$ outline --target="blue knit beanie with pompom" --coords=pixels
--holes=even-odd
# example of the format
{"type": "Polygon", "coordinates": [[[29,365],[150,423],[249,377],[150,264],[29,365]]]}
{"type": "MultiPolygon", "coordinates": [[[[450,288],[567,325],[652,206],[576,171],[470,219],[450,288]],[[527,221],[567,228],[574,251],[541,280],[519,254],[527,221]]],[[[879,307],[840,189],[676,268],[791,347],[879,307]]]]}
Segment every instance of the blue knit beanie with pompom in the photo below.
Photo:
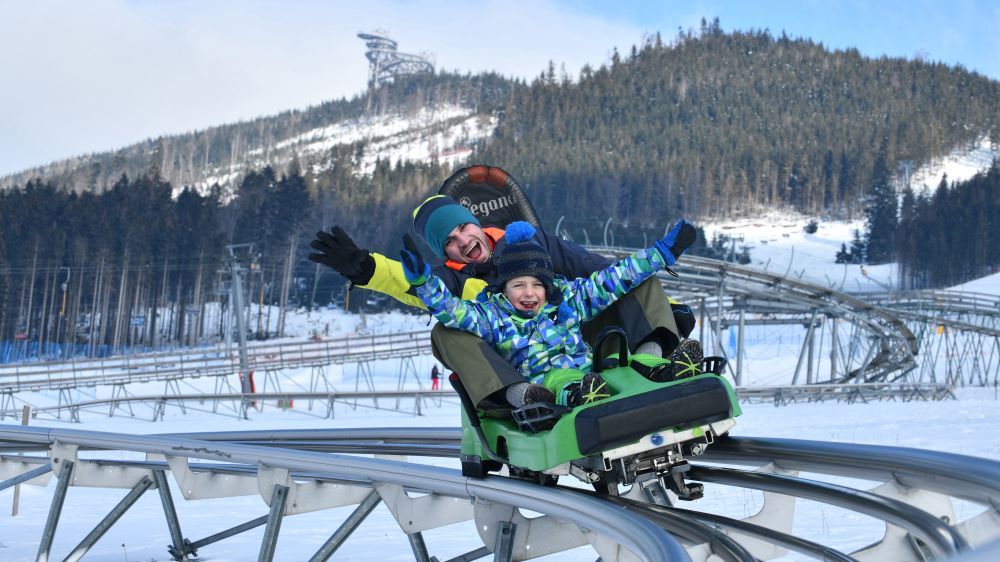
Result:
{"type": "Polygon", "coordinates": [[[553,267],[550,255],[534,238],[536,233],[535,228],[529,223],[522,221],[517,221],[509,224],[506,228],[502,247],[498,249],[495,259],[499,278],[497,285],[501,290],[510,279],[522,276],[532,276],[540,280],[545,286],[548,294],[552,292],[553,267]]]}

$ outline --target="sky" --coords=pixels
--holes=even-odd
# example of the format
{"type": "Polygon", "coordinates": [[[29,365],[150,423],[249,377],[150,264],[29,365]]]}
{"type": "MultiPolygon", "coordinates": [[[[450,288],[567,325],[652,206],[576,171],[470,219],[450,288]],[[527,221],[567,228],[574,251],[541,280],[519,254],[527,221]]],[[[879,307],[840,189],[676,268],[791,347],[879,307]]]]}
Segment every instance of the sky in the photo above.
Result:
{"type": "Polygon", "coordinates": [[[1000,0],[907,1],[733,0],[620,0],[612,2],[555,0],[462,2],[455,0],[370,0],[363,2],[308,0],[95,0],[84,2],[74,0],[0,1],[0,176],[84,153],[110,150],[162,135],[181,133],[309,106],[362,93],[366,84],[368,65],[358,33],[382,29],[398,42],[401,53],[431,53],[439,69],[464,72],[496,71],[506,76],[532,79],[552,61],[574,77],[583,65],[606,64],[614,47],[624,52],[655,31],[672,39],[680,29],[697,29],[702,18],[718,18],[724,31],[758,29],[812,39],[832,49],[856,47],[866,56],[918,57],[964,67],[1000,80],[1000,0]]]}

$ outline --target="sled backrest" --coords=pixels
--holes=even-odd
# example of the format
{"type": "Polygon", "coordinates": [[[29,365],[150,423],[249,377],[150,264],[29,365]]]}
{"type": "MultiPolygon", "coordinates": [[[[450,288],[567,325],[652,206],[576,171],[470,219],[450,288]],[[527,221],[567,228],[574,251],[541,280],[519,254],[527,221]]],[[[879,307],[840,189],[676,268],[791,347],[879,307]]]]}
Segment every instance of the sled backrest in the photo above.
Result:
{"type": "Polygon", "coordinates": [[[528,222],[540,228],[541,224],[534,209],[516,180],[501,168],[483,165],[475,165],[458,170],[444,182],[438,193],[452,197],[472,212],[484,227],[505,228],[509,223],[520,220],[528,222]]]}

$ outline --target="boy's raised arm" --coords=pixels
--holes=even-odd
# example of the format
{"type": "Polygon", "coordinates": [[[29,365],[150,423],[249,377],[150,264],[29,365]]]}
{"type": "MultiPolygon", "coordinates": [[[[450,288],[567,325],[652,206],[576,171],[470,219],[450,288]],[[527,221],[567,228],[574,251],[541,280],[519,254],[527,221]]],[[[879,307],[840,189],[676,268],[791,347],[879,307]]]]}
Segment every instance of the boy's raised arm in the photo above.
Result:
{"type": "Polygon", "coordinates": [[[406,278],[424,304],[437,320],[447,327],[460,329],[478,336],[488,343],[493,343],[496,338],[493,328],[499,324],[499,320],[486,306],[470,301],[463,301],[452,294],[441,279],[432,273],[430,265],[424,260],[415,242],[409,234],[405,234],[403,240],[404,248],[400,253],[400,262],[406,278]]]}

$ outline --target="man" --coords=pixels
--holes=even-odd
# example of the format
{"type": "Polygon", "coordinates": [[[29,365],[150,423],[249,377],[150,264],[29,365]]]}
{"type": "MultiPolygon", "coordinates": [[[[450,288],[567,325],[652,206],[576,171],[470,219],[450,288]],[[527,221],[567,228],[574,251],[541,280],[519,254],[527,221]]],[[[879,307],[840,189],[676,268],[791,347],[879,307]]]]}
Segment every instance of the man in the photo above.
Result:
{"type": "MultiPolygon", "coordinates": [[[[474,299],[488,285],[499,281],[492,258],[504,243],[504,230],[497,228],[480,226],[479,219],[449,196],[435,195],[423,202],[413,213],[415,231],[444,262],[432,269],[453,294],[463,299],[474,299]]],[[[678,304],[676,312],[656,278],[645,281],[613,306],[585,325],[583,329],[586,341],[592,342],[603,327],[613,325],[624,329],[635,352],[669,356],[681,337],[675,315],[684,318],[685,337],[693,325],[693,315],[688,307],[678,304]]],[[[523,406],[523,397],[506,392],[509,386],[524,382],[524,378],[486,343],[474,335],[438,325],[432,330],[432,347],[435,357],[447,367],[458,373],[474,404],[486,410],[523,406]]],[[[387,294],[406,304],[426,308],[414,294],[399,262],[358,247],[341,227],[335,225],[330,232],[318,232],[311,246],[320,253],[309,254],[309,260],[329,266],[344,275],[353,285],[387,294]]],[[[534,237],[551,256],[554,272],[572,279],[606,268],[611,262],[578,246],[539,230],[534,237]]]]}

